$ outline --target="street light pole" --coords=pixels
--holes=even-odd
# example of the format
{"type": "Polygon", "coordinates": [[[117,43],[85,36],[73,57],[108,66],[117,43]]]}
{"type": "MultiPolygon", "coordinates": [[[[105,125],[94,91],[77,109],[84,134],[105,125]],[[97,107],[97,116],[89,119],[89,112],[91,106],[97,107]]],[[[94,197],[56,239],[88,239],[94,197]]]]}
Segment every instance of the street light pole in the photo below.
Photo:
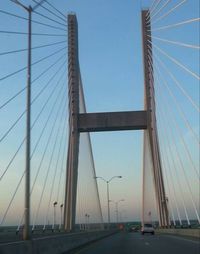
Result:
{"type": "Polygon", "coordinates": [[[112,177],[108,180],[106,180],[102,177],[95,177],[96,179],[98,178],[104,181],[105,183],[106,181],[107,187],[107,201],[108,213],[107,211],[108,215],[108,229],[110,229],[110,204],[109,189],[109,183],[115,178],[122,178],[122,176],[114,176],[112,177]]]}
{"type": "Polygon", "coordinates": [[[31,56],[32,28],[32,12],[33,10],[31,6],[26,7],[17,0],[10,0],[20,6],[28,12],[28,52],[27,73],[27,91],[26,112],[26,150],[25,171],[25,199],[24,218],[23,239],[25,240],[29,240],[30,238],[30,164],[31,134],[30,130],[31,128],[31,56]]]}
{"type": "Polygon", "coordinates": [[[87,226],[88,222],[88,214],[85,214],[85,230],[86,232],[88,228],[88,224],[87,226]]]}
{"type": "Polygon", "coordinates": [[[88,232],[90,229],[90,220],[89,222],[90,215],[88,214],[87,218],[88,216],[88,232]]]}
{"type": "Polygon", "coordinates": [[[31,130],[30,132],[31,126],[31,48],[32,40],[31,36],[32,32],[32,26],[31,22],[32,16],[32,8],[30,5],[28,9],[27,8],[28,14],[28,56],[27,77],[27,103],[26,107],[27,111],[26,128],[26,159],[25,180],[25,224],[24,228],[23,237],[24,240],[28,240],[30,237],[30,228],[29,230],[30,222],[30,160],[31,140],[31,130]]]}
{"type": "Polygon", "coordinates": [[[53,213],[53,219],[52,232],[54,231],[56,223],[56,207],[57,203],[56,200],[53,204],[53,210],[54,208],[53,213]]]}
{"type": "Polygon", "coordinates": [[[62,227],[62,223],[63,211],[63,204],[61,204],[60,207],[60,214],[61,212],[60,217],[61,215],[60,220],[60,224],[59,231],[60,231],[62,227]]]}
{"type": "Polygon", "coordinates": [[[25,199],[24,218],[23,239],[25,240],[29,240],[30,238],[30,163],[31,141],[31,59],[32,37],[32,12],[41,5],[44,0],[42,0],[36,4],[33,8],[30,5],[27,7],[17,0],[12,0],[10,1],[20,6],[28,12],[28,52],[27,73],[27,91],[26,112],[26,147],[25,178],[25,199]]]}
{"type": "Polygon", "coordinates": [[[114,203],[116,204],[116,221],[118,224],[118,202],[114,203]]]}
{"type": "Polygon", "coordinates": [[[109,183],[110,182],[106,181],[107,185],[107,207],[108,221],[108,228],[110,228],[110,205],[109,190],[109,183]]]}
{"type": "Polygon", "coordinates": [[[116,209],[116,222],[118,223],[119,222],[118,217],[119,219],[118,212],[118,203],[126,200],[122,199],[120,200],[116,202],[115,201],[116,209]]]}

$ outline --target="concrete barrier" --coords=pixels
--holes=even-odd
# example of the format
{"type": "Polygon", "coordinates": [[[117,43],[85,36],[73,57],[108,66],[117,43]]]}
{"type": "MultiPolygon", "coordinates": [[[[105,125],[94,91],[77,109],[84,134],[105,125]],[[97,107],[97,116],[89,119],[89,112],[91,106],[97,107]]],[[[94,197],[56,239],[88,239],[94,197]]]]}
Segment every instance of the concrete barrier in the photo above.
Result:
{"type": "Polygon", "coordinates": [[[92,231],[94,232],[73,233],[54,236],[49,236],[33,239],[29,241],[23,241],[1,244],[0,245],[0,254],[60,254],[71,250],[75,248],[77,248],[83,245],[110,235],[115,233],[117,231],[92,231]]]}
{"type": "Polygon", "coordinates": [[[187,236],[196,238],[200,238],[200,229],[157,229],[156,232],[158,233],[171,234],[183,236],[187,236]]]}

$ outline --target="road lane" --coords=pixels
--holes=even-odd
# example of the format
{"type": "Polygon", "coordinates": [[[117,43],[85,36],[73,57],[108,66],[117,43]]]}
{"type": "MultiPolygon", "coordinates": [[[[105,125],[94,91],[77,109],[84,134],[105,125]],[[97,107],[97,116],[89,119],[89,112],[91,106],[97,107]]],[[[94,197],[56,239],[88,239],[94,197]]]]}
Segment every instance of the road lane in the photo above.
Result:
{"type": "Polygon", "coordinates": [[[101,240],[85,247],[84,248],[70,253],[77,254],[200,254],[200,242],[195,240],[191,240],[180,237],[170,235],[144,235],[144,236],[139,233],[119,233],[101,240]]]}

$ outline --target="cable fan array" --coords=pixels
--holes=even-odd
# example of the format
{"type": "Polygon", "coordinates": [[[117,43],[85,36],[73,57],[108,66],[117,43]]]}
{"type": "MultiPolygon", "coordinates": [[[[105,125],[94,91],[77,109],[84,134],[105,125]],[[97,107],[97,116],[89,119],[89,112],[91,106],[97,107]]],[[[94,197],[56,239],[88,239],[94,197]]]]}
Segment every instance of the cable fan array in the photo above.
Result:
{"type": "MultiPolygon", "coordinates": [[[[31,167],[31,184],[30,188],[31,212],[31,229],[33,234],[37,235],[41,233],[63,232],[66,173],[66,168],[68,137],[68,118],[67,59],[67,22],[66,15],[48,1],[44,0],[37,9],[32,8],[32,43],[31,52],[32,56],[31,69],[32,73],[31,82],[31,153],[30,157],[31,167]]],[[[24,185],[25,179],[25,150],[26,138],[25,134],[27,109],[26,104],[26,79],[27,65],[26,61],[28,52],[27,41],[27,27],[28,19],[23,11],[11,2],[5,8],[0,8],[0,18],[5,19],[4,25],[0,29],[1,40],[3,45],[0,54],[1,71],[0,80],[0,116],[4,123],[0,127],[0,194],[0,226],[6,234],[16,231],[17,235],[21,235],[25,219],[24,199],[25,193],[24,185]]],[[[78,184],[77,210],[76,221],[78,230],[103,230],[103,224],[100,203],[95,175],[95,171],[89,134],[81,140],[81,147],[88,146],[88,164],[86,164],[80,148],[80,160],[78,184]]],[[[39,5],[39,1],[32,0],[32,4],[39,5]]],[[[81,98],[83,102],[83,93],[81,93],[81,98]]],[[[11,235],[7,240],[12,239],[11,235]]]]}
{"type": "Polygon", "coordinates": [[[149,37],[149,50],[148,61],[150,72],[150,81],[154,82],[156,111],[158,129],[162,162],[168,202],[170,213],[170,219],[171,225],[178,226],[200,224],[198,191],[200,178],[199,167],[199,83],[200,78],[199,67],[199,58],[200,54],[199,35],[199,27],[200,23],[199,12],[199,4],[195,1],[184,0],[180,1],[170,1],[154,0],[147,14],[146,19],[147,25],[151,34],[149,37]],[[152,49],[152,58],[150,53],[152,49]]]}
{"type": "MultiPolygon", "coordinates": [[[[67,109],[68,105],[67,90],[67,31],[66,16],[48,1],[44,1],[37,10],[33,10],[32,17],[32,46],[31,51],[32,55],[31,106],[31,188],[30,192],[31,206],[31,226],[32,232],[36,232],[49,230],[54,231],[59,231],[63,230],[63,208],[68,135],[68,114],[67,109]]],[[[1,22],[0,35],[2,45],[0,55],[1,72],[0,77],[0,115],[1,119],[0,134],[0,225],[7,232],[12,231],[21,232],[24,222],[24,187],[25,165],[25,146],[26,138],[25,134],[26,114],[26,88],[27,54],[28,50],[27,45],[27,23],[28,19],[24,11],[10,1],[7,3],[6,8],[0,7],[0,18],[5,22],[1,22]]],[[[30,5],[38,4],[38,1],[33,0],[30,5]]]]}

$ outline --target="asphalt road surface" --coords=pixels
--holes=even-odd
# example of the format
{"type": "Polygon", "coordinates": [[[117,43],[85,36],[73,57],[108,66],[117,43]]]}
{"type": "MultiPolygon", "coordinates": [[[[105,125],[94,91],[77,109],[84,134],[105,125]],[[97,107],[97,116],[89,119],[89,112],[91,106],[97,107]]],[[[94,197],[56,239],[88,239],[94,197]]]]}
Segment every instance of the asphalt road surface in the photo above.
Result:
{"type": "Polygon", "coordinates": [[[192,240],[181,237],[169,235],[142,235],[139,233],[130,232],[132,233],[119,233],[103,239],[80,249],[69,253],[78,254],[200,254],[200,242],[197,240],[192,240]]]}

